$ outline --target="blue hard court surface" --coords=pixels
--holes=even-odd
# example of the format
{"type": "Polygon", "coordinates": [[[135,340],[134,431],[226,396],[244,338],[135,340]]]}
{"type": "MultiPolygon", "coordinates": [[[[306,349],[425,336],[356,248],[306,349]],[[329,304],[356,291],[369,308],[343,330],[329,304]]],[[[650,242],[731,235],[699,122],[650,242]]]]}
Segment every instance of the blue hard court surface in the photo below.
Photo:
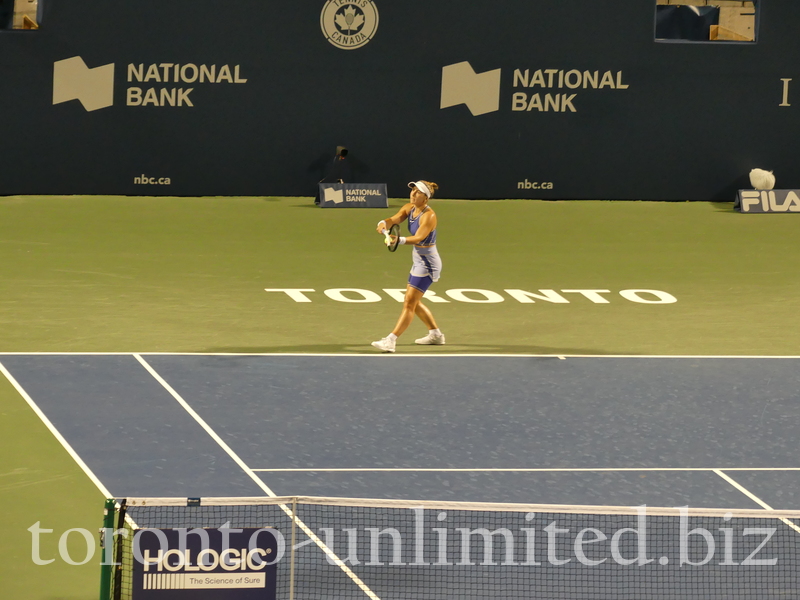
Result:
{"type": "Polygon", "coordinates": [[[516,357],[145,355],[141,356],[219,437],[214,439],[133,355],[5,355],[0,360],[113,496],[230,496],[274,494],[534,503],[675,506],[796,509],[800,506],[800,470],[795,439],[800,420],[800,372],[798,359],[754,358],[586,358],[516,357]],[[217,441],[222,440],[265,485],[258,485],[217,441]]]}

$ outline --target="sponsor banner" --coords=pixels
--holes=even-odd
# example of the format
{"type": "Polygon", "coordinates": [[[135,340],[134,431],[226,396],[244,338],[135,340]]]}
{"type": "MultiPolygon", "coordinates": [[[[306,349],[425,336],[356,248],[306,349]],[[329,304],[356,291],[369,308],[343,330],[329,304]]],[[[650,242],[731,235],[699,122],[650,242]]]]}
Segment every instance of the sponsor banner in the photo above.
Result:
{"type": "MultiPolygon", "coordinates": [[[[191,95],[195,88],[205,84],[246,84],[249,80],[241,75],[241,65],[227,65],[160,62],[151,64],[137,63],[128,63],[126,73],[125,105],[129,107],[176,107],[191,108],[195,106],[191,95]]],[[[54,62],[52,105],[56,105],[77,99],[88,113],[114,105],[115,63],[89,68],[81,56],[76,56],[54,62]]]]}
{"type": "Polygon", "coordinates": [[[739,190],[737,200],[734,206],[744,213],[756,214],[775,213],[800,213],[800,190],[782,189],[777,190],[739,190]]]}
{"type": "Polygon", "coordinates": [[[328,208],[333,207],[388,208],[387,184],[333,184],[325,183],[319,185],[320,207],[328,208]]]}
{"type": "MultiPolygon", "coordinates": [[[[576,99],[581,95],[596,90],[628,90],[630,85],[624,82],[623,71],[544,68],[514,68],[510,107],[511,112],[531,112],[576,113],[580,104],[576,99]]],[[[442,72],[440,109],[465,104],[473,117],[501,110],[501,96],[507,96],[501,85],[503,69],[495,69],[481,73],[476,73],[469,61],[443,66],[442,72]]]]}
{"type": "Polygon", "coordinates": [[[277,564],[284,551],[282,538],[272,528],[218,529],[147,529],[136,530],[133,543],[133,600],[275,600],[277,564]]]}

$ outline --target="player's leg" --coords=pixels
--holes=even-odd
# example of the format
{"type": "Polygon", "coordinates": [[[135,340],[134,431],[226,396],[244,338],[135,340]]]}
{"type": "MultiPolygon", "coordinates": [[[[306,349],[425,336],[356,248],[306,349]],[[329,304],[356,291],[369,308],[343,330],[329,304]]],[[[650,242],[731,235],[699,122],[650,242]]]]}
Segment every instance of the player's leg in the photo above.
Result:
{"type": "Polygon", "coordinates": [[[435,319],[430,309],[425,304],[420,301],[417,305],[415,312],[416,316],[422,321],[429,330],[439,328],[436,324],[435,319]]]}
{"type": "Polygon", "coordinates": [[[421,304],[421,299],[425,292],[409,284],[407,287],[404,299],[403,308],[396,324],[392,332],[395,336],[399,337],[408,327],[412,321],[417,311],[417,309],[421,304]]]}
{"type": "MultiPolygon", "coordinates": [[[[416,339],[415,343],[422,345],[443,345],[445,342],[444,334],[440,331],[431,310],[422,302],[422,295],[420,299],[415,308],[415,314],[427,327],[429,332],[425,337],[416,339]]],[[[422,292],[423,295],[433,282],[433,277],[430,275],[423,278],[411,278],[409,287],[415,287],[422,292]]]]}
{"type": "Polygon", "coordinates": [[[425,325],[428,328],[429,332],[426,336],[416,339],[415,343],[422,345],[443,345],[445,342],[445,337],[439,329],[434,317],[432,313],[428,307],[420,301],[417,306],[415,313],[425,325]]]}
{"type": "MultiPolygon", "coordinates": [[[[431,284],[439,280],[442,267],[442,263],[437,250],[434,247],[418,253],[414,266],[426,274],[423,285],[419,285],[420,289],[427,290],[431,284]]],[[[429,308],[421,302],[419,302],[416,309],[416,314],[429,330],[429,333],[425,337],[414,340],[417,344],[426,345],[441,345],[445,343],[445,339],[437,324],[429,308]]],[[[414,275],[414,269],[412,269],[412,275],[414,275]]]]}
{"type": "Polygon", "coordinates": [[[424,293],[424,290],[415,288],[410,283],[407,287],[400,316],[393,330],[387,337],[372,343],[372,346],[385,352],[394,352],[397,338],[406,330],[413,319],[417,308],[424,293]]]}
{"type": "Polygon", "coordinates": [[[421,300],[424,294],[433,282],[438,280],[441,269],[441,262],[435,250],[427,251],[426,255],[421,255],[415,248],[413,254],[413,265],[410,273],[402,310],[394,329],[387,337],[372,343],[372,346],[385,352],[394,352],[397,338],[407,329],[416,313],[429,329],[429,336],[415,341],[420,344],[444,344],[444,337],[436,327],[435,320],[429,309],[421,304],[421,300]]]}

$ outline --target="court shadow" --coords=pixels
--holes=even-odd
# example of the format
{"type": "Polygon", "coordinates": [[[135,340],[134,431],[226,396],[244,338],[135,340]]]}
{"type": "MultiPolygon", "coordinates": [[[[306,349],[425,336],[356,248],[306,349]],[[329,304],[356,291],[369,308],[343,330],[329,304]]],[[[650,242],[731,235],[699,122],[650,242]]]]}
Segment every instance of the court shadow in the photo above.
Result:
{"type": "MultiPolygon", "coordinates": [[[[607,349],[587,348],[573,348],[538,346],[539,345],[507,344],[490,345],[484,344],[455,344],[442,347],[435,347],[435,350],[447,353],[484,354],[509,354],[532,355],[560,356],[569,355],[589,355],[594,356],[601,355],[638,354],[625,351],[615,351],[607,349]]],[[[414,346],[421,352],[429,352],[433,347],[425,346],[414,346]]]]}
{"type": "MultiPolygon", "coordinates": [[[[465,354],[515,355],[576,356],[634,355],[640,353],[635,353],[592,348],[558,348],[530,345],[449,344],[444,346],[425,346],[401,343],[397,347],[397,354],[416,354],[430,356],[441,354],[465,354]]],[[[377,350],[366,344],[288,345],[280,346],[214,347],[196,351],[205,354],[366,354],[380,354],[377,350]]]]}
{"type": "Polygon", "coordinates": [[[715,212],[728,213],[737,213],[740,211],[734,210],[734,202],[710,202],[711,205],[715,212]]]}

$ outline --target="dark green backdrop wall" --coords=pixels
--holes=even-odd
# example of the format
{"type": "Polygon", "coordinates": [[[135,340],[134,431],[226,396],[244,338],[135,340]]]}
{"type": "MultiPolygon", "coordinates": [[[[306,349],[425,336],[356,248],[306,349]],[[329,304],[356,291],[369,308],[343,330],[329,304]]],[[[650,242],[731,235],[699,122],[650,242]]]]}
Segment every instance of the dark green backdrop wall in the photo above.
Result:
{"type": "Polygon", "coordinates": [[[575,198],[732,200],[753,166],[774,170],[780,187],[800,187],[800,177],[794,171],[800,143],[800,101],[790,80],[800,76],[800,46],[797,42],[800,1],[772,0],[761,6],[757,44],[679,44],[654,41],[655,4],[650,0],[504,0],[492,2],[353,0],[241,0],[231,4],[208,0],[48,0],[39,31],[0,31],[0,112],[2,116],[0,194],[261,195],[313,195],[323,167],[339,144],[349,147],[361,182],[388,182],[390,195],[404,195],[408,179],[425,178],[440,182],[442,198],[575,198]],[[114,103],[88,111],[80,101],[104,96],[114,103]],[[370,40],[356,49],[344,49],[329,41],[329,35],[348,43],[370,40]],[[218,82],[199,81],[203,64],[218,82]],[[113,64],[113,77],[107,79],[97,68],[113,64]]]}

